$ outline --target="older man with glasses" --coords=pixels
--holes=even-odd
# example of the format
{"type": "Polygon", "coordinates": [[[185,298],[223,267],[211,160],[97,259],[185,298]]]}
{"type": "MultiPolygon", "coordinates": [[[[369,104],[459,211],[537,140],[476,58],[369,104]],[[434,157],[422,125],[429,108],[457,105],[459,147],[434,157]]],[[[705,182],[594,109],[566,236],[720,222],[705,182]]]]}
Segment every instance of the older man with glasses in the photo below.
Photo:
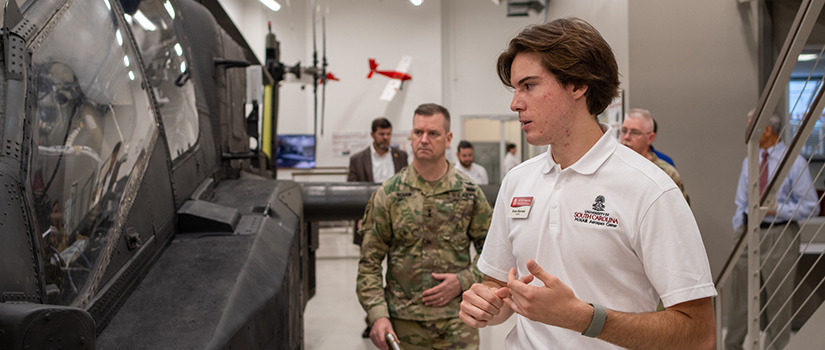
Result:
{"type": "Polygon", "coordinates": [[[685,198],[689,203],[689,198],[687,194],[682,181],[680,175],[674,166],[661,159],[653,152],[651,152],[651,146],[656,137],[654,129],[654,122],[651,114],[648,110],[642,109],[630,109],[627,114],[621,129],[621,143],[650,160],[670,176],[680,189],[685,198]]]}

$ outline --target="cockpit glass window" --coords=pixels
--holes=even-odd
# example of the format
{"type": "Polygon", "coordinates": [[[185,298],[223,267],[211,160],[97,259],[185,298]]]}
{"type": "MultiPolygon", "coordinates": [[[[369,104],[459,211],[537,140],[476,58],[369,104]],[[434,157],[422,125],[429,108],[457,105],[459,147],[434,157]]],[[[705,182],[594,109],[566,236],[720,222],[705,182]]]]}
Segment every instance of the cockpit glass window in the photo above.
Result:
{"type": "Polygon", "coordinates": [[[156,133],[156,126],[147,90],[143,89],[135,53],[108,0],[76,0],[59,18],[51,30],[33,50],[32,75],[35,107],[28,118],[33,120],[33,147],[28,180],[35,200],[35,229],[39,232],[42,262],[50,303],[70,305],[89,285],[92,273],[114,238],[115,225],[127,200],[125,195],[146,162],[156,133]]]}
{"type": "Polygon", "coordinates": [[[178,34],[181,29],[175,7],[169,0],[146,0],[140,2],[138,9],[126,17],[131,27],[146,68],[145,72],[147,79],[155,94],[167,138],[168,146],[171,155],[174,160],[196,144],[198,136],[198,123],[194,89],[189,69],[178,34]]]}

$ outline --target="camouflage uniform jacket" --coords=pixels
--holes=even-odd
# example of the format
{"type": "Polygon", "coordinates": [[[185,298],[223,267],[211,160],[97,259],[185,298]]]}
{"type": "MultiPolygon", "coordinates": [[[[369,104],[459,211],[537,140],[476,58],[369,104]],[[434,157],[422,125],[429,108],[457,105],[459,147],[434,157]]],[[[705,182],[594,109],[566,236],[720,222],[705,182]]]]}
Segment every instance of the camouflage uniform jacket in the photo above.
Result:
{"type": "Polygon", "coordinates": [[[370,323],[382,317],[387,317],[419,321],[425,321],[457,317],[461,298],[455,298],[443,307],[436,308],[425,306],[422,300],[422,292],[439,284],[441,280],[434,279],[431,273],[455,273],[460,281],[462,291],[467,290],[473,283],[480,282],[483,276],[476,266],[477,257],[471,260],[469,246],[473,243],[479,255],[490,224],[492,209],[481,189],[448,163],[448,170],[442,178],[432,183],[422,179],[412,165],[408,167],[386,181],[373,195],[365,211],[361,231],[364,236],[361,251],[356,289],[361,306],[367,311],[370,323]],[[386,287],[382,282],[382,261],[388,256],[386,287]]]}
{"type": "Polygon", "coordinates": [[[670,176],[679,188],[689,205],[689,198],[682,181],[679,173],[676,168],[665,161],[657,157],[655,153],[651,152],[649,154],[652,158],[649,159],[660,168],[668,175],[670,176]]]}

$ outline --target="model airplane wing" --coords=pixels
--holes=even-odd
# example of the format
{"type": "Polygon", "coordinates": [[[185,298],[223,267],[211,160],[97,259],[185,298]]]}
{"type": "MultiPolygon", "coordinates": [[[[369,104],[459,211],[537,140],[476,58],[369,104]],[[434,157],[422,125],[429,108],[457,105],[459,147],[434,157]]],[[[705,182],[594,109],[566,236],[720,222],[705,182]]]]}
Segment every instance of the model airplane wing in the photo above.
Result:
{"type": "MultiPolygon", "coordinates": [[[[384,101],[391,101],[394,97],[396,93],[402,87],[403,79],[390,79],[381,95],[380,99],[384,101]]],[[[395,71],[402,73],[407,73],[409,69],[411,64],[412,58],[411,56],[403,56],[400,61],[395,71]]]]}
{"type": "Polygon", "coordinates": [[[396,69],[397,72],[406,73],[408,73],[411,64],[412,58],[411,56],[403,56],[399,62],[399,63],[396,69]]]}
{"type": "Polygon", "coordinates": [[[396,79],[390,79],[382,93],[380,99],[384,101],[391,101],[395,95],[398,90],[400,89],[402,80],[396,79]]]}

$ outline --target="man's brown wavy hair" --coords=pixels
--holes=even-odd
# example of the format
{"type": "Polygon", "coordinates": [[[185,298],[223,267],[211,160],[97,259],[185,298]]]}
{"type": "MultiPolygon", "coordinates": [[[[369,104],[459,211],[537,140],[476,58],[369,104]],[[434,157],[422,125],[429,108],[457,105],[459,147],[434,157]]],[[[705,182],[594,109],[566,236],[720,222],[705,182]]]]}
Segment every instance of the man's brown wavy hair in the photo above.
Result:
{"type": "Polygon", "coordinates": [[[581,19],[572,17],[558,19],[542,25],[529,26],[511,40],[508,47],[499,57],[497,63],[498,76],[505,85],[511,88],[510,73],[512,62],[519,53],[534,53],[538,54],[545,69],[552,73],[562,86],[587,86],[586,98],[589,113],[596,115],[604,111],[618,93],[619,82],[617,62],[610,46],[593,26],[581,19]]]}

